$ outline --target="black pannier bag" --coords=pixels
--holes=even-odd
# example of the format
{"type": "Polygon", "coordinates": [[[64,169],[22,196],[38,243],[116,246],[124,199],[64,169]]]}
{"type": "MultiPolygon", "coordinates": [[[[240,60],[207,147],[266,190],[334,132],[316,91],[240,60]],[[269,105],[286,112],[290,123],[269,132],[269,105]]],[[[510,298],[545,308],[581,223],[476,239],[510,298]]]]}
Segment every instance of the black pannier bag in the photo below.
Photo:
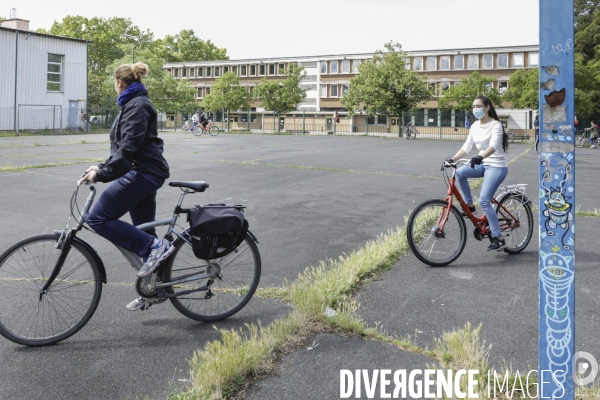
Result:
{"type": "Polygon", "coordinates": [[[189,215],[190,231],[192,238],[192,247],[196,257],[202,259],[209,260],[223,257],[235,250],[243,241],[248,230],[249,225],[242,212],[243,206],[239,206],[222,204],[208,204],[192,209],[189,215]]]}

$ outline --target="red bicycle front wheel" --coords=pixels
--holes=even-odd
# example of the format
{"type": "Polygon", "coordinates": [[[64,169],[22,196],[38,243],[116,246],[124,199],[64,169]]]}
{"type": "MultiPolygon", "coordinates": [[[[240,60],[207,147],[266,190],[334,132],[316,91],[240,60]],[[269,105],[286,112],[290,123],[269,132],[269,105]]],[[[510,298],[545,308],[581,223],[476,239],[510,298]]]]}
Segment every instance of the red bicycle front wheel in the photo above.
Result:
{"type": "Polygon", "coordinates": [[[426,201],[417,206],[411,214],[407,226],[407,240],[414,255],[423,262],[431,266],[445,266],[456,260],[461,254],[465,246],[467,238],[467,232],[464,220],[460,212],[453,204],[449,210],[447,201],[435,199],[426,201]],[[440,225],[444,226],[440,230],[440,225]]]}

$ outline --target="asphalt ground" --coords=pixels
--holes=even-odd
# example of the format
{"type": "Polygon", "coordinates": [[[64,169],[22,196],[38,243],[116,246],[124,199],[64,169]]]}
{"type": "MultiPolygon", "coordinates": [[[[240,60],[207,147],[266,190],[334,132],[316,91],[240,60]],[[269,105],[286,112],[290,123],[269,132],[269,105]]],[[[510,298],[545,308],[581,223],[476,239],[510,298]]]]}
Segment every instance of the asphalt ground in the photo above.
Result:
{"type": "MultiPolygon", "coordinates": [[[[260,287],[277,286],[293,281],[306,267],[362,247],[367,241],[400,225],[413,206],[429,198],[444,198],[445,188],[439,169],[442,160],[460,148],[459,142],[391,138],[246,135],[194,136],[171,132],[162,134],[173,180],[207,180],[211,186],[205,193],[187,197],[187,205],[230,199],[248,204],[246,215],[258,239],[263,266],[260,287]]],[[[123,306],[136,296],[133,286],[134,271],[108,241],[87,232],[80,235],[97,249],[107,268],[108,280],[98,309],[88,324],[76,335],[53,347],[29,349],[1,339],[0,355],[5,362],[0,365],[0,399],[26,398],[97,399],[163,398],[186,383],[192,353],[220,336],[213,326],[220,328],[243,328],[245,323],[270,321],[286,314],[290,308],[279,301],[254,298],[240,313],[218,324],[205,324],[188,320],[167,303],[145,312],[128,313],[123,306]]],[[[369,284],[358,295],[361,316],[371,324],[381,323],[387,332],[400,337],[417,334],[416,343],[428,348],[443,331],[463,327],[466,322],[483,323],[482,337],[492,346],[491,360],[496,366],[504,362],[517,366],[537,365],[537,234],[527,249],[518,256],[485,252],[486,243],[470,238],[461,257],[448,268],[429,268],[409,254],[380,280],[369,284]]],[[[65,227],[69,212],[68,204],[77,178],[88,165],[108,156],[108,135],[67,135],[63,136],[0,138],[0,166],[48,165],[15,172],[0,172],[0,217],[4,234],[0,236],[0,250],[21,238],[65,227]]],[[[323,345],[291,355],[284,360],[279,372],[251,386],[248,398],[338,398],[339,368],[415,368],[426,360],[376,342],[327,336],[314,338],[323,345]],[[306,384],[324,389],[307,393],[306,384]],[[311,357],[319,356],[319,364],[311,364],[311,357]],[[365,363],[364,353],[373,354],[365,363]]],[[[594,217],[577,218],[576,254],[577,280],[577,349],[598,355],[596,311],[599,305],[597,266],[598,253],[594,217]]],[[[599,208],[594,177],[600,163],[598,151],[577,148],[576,165],[576,203],[581,211],[599,208]]],[[[537,155],[524,144],[513,144],[509,151],[510,171],[505,183],[529,183],[529,193],[537,193],[538,168],[537,155]]],[[[170,216],[179,190],[166,186],[158,192],[157,218],[170,216]]]]}

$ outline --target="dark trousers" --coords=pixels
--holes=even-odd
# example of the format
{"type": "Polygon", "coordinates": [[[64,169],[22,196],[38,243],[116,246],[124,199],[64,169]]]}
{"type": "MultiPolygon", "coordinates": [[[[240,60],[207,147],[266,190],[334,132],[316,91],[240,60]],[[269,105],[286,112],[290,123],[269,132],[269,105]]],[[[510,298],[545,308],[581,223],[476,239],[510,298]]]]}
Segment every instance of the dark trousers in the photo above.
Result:
{"type": "Polygon", "coordinates": [[[156,234],[154,229],[147,232],[139,230],[135,226],[141,224],[154,221],[156,210],[156,192],[164,183],[165,179],[134,171],[130,171],[122,177],[110,183],[98,199],[88,217],[88,223],[95,232],[115,244],[138,255],[142,259],[149,253],[156,234]],[[133,225],[118,219],[129,212],[133,225]]]}

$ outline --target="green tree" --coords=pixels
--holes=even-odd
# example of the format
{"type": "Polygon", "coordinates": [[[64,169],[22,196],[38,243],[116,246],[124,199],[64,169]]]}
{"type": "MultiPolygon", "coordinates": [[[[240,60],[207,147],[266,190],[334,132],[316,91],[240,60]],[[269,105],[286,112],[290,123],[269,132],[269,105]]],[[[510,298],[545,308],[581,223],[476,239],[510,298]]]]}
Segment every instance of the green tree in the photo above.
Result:
{"type": "Polygon", "coordinates": [[[498,91],[489,86],[496,78],[481,75],[478,71],[474,71],[471,75],[461,80],[459,85],[452,86],[444,92],[444,96],[438,99],[438,104],[441,109],[454,109],[467,111],[472,109],[472,103],[475,98],[479,96],[484,95],[488,97],[495,106],[502,106],[502,98],[498,91]]]}
{"type": "Polygon", "coordinates": [[[107,66],[116,60],[125,56],[120,46],[124,44],[129,44],[134,46],[136,50],[149,47],[153,40],[153,35],[149,30],[143,31],[132,23],[131,19],[116,17],[107,19],[100,17],[87,18],[82,16],[67,16],[60,22],[55,21],[48,31],[42,29],[38,32],[90,41],[88,49],[88,68],[101,74],[105,72],[107,66]]]}
{"type": "Polygon", "coordinates": [[[227,72],[216,80],[215,84],[211,88],[210,94],[206,95],[202,102],[202,106],[207,110],[212,112],[225,109],[227,112],[227,120],[229,121],[229,110],[250,109],[251,94],[243,87],[239,85],[239,78],[234,72],[227,72]]]}
{"type": "Polygon", "coordinates": [[[151,48],[155,52],[166,62],[204,61],[211,60],[224,60],[229,59],[224,48],[219,48],[209,40],[203,40],[197,37],[193,30],[182,30],[177,35],[167,35],[162,39],[158,39],[153,42],[151,48]]]}
{"type": "Polygon", "coordinates": [[[266,76],[256,85],[254,92],[254,97],[261,102],[262,107],[279,115],[296,109],[297,104],[303,101],[306,97],[306,89],[302,89],[299,85],[306,75],[305,69],[291,62],[285,72],[287,76],[285,80],[268,80],[266,76]]]}
{"type": "Polygon", "coordinates": [[[358,68],[359,74],[351,79],[348,92],[342,97],[341,102],[352,116],[362,108],[367,114],[400,115],[404,111],[414,110],[420,102],[427,100],[432,95],[425,81],[426,77],[421,77],[415,72],[405,67],[410,60],[409,56],[403,51],[400,44],[390,42],[385,45],[386,51],[379,50],[375,52],[372,59],[362,62],[358,68]]]}
{"type": "MultiPolygon", "coordinates": [[[[147,77],[143,81],[148,91],[149,96],[157,110],[162,112],[175,111],[186,113],[190,112],[197,108],[196,93],[196,89],[190,86],[190,81],[186,79],[182,79],[178,81],[169,73],[163,70],[163,60],[150,49],[142,49],[136,53],[135,61],[145,62],[149,68],[149,72],[147,77]]],[[[99,88],[102,103],[92,103],[92,99],[96,99],[90,94],[88,101],[92,104],[97,104],[101,107],[115,107],[117,99],[116,93],[114,89],[114,80],[111,75],[99,76],[100,82],[94,87],[99,88]]],[[[115,61],[107,68],[107,72],[111,72],[119,66],[123,64],[131,62],[130,56],[126,55],[115,61]]],[[[119,48],[125,54],[129,54],[133,45],[123,45],[119,48]]]]}
{"type": "Polygon", "coordinates": [[[527,69],[529,70],[521,69],[516,71],[509,77],[509,88],[503,95],[505,100],[511,103],[513,108],[523,109],[526,108],[537,110],[539,106],[539,68],[527,69]]]}

